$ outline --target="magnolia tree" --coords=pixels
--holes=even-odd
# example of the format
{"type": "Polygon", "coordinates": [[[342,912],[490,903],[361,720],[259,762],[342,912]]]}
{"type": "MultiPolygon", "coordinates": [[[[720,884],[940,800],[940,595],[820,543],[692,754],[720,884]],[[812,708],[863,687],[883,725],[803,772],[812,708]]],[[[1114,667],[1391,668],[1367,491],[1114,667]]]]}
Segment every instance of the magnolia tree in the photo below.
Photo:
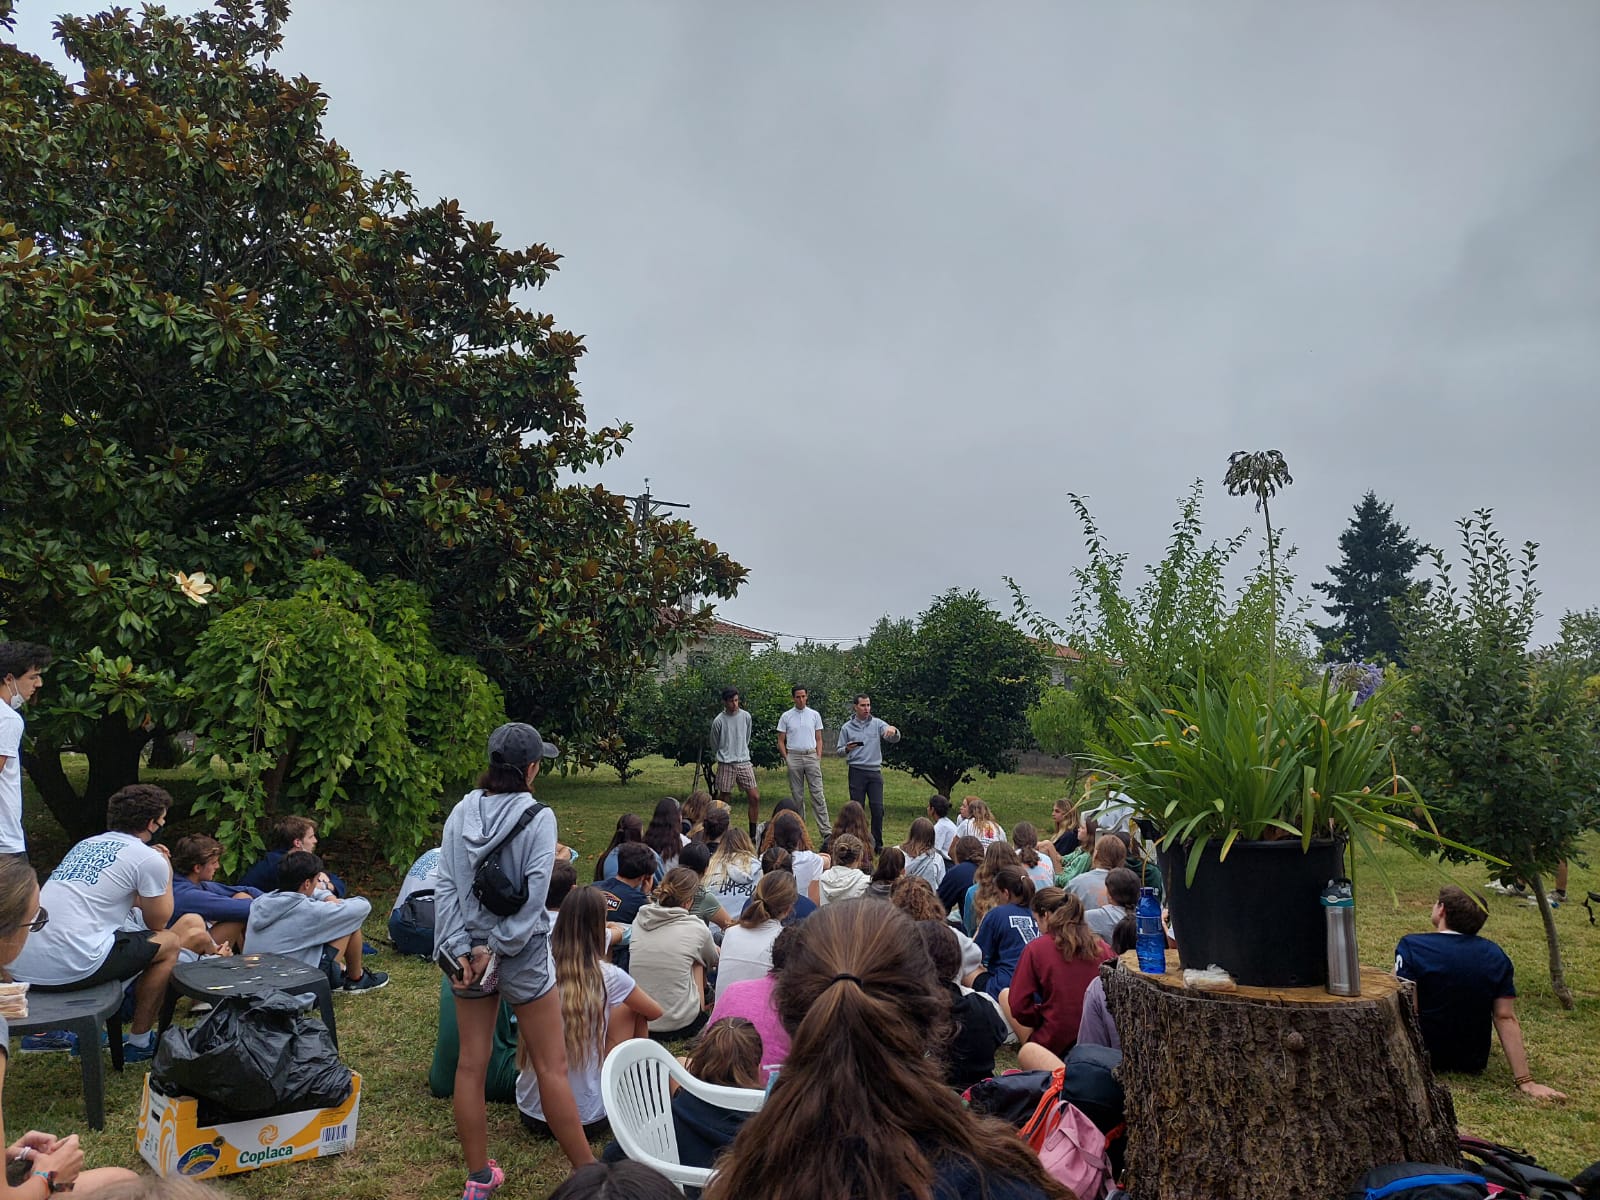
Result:
{"type": "MultiPolygon", "coordinates": [[[[1459,522],[1465,579],[1460,583],[1441,554],[1434,552],[1435,584],[1401,609],[1399,625],[1409,667],[1404,683],[1405,709],[1395,717],[1408,731],[1401,770],[1427,799],[1443,835],[1506,861],[1502,879],[1525,881],[1538,902],[1547,939],[1552,987],[1563,1006],[1572,1007],[1556,925],[1542,877],[1578,851],[1581,836],[1600,825],[1600,708],[1586,691],[1584,677],[1592,647],[1584,645],[1585,622],[1569,617],[1562,642],[1540,652],[1530,646],[1536,618],[1535,544],[1513,552],[1495,529],[1488,509],[1459,522]]],[[[1468,855],[1445,847],[1443,856],[1460,861],[1468,855]]]]}
{"type": "Polygon", "coordinates": [[[33,722],[28,768],[46,803],[72,834],[98,828],[107,794],[136,777],[144,745],[187,720],[182,677],[211,605],[291,598],[303,561],[330,552],[372,580],[393,576],[421,587],[438,641],[476,660],[503,689],[509,708],[582,752],[608,733],[634,673],[693,638],[709,619],[703,611],[679,615],[677,596],[731,596],[745,572],[684,522],[655,517],[637,529],[619,498],[574,481],[624,448],[628,425],[590,426],[573,379],[583,340],[525,303],[557,269],[560,256],[544,245],[513,247],[451,199],[421,204],[404,173],[365,174],[321,128],[327,98],[315,82],[276,70],[286,0],[225,0],[195,17],[150,8],[63,19],[57,28],[75,80],[5,40],[13,0],[0,0],[0,463],[0,599],[9,637],[48,643],[56,660],[33,722]],[[69,743],[89,756],[86,786],[68,778],[57,753],[69,743]]]}

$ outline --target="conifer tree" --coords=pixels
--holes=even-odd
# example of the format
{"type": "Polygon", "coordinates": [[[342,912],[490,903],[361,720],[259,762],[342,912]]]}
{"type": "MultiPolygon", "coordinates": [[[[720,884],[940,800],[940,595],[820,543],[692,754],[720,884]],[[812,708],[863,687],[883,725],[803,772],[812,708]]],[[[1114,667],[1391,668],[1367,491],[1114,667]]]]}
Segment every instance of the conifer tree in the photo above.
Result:
{"type": "Polygon", "coordinates": [[[1329,566],[1330,581],[1313,584],[1332,601],[1323,608],[1335,620],[1329,626],[1312,626],[1329,659],[1377,662],[1402,662],[1402,650],[1391,608],[1394,600],[1407,594],[1416,584],[1410,576],[1425,547],[1408,537],[1409,531],[1393,519],[1391,504],[1383,503],[1369,490],[1355,509],[1352,521],[1338,539],[1343,561],[1329,566]]]}

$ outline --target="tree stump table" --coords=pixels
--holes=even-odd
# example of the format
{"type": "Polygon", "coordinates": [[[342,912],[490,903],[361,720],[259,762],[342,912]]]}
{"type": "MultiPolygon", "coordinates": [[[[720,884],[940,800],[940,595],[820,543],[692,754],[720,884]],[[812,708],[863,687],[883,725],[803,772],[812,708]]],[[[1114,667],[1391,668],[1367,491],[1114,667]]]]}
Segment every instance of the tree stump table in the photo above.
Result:
{"type": "Polygon", "coordinates": [[[1132,1200],[1326,1200],[1344,1196],[1353,1181],[1373,1165],[1403,1161],[1458,1164],[1457,1130],[1450,1092],[1431,1075],[1408,983],[1375,969],[1363,968],[1361,997],[1337,997],[1320,988],[1277,989],[1242,987],[1228,993],[1185,988],[1176,952],[1169,951],[1165,975],[1143,975],[1132,951],[1102,969],[1107,1004],[1121,1037],[1128,1131],[1127,1160],[1132,1200]]]}

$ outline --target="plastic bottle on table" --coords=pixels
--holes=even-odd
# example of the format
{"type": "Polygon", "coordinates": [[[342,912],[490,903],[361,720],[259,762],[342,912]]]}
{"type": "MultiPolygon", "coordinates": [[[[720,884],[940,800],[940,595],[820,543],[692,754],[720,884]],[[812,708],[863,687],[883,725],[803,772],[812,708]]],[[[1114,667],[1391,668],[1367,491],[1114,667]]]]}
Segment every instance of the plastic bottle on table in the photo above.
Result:
{"type": "Polygon", "coordinates": [[[1145,973],[1160,974],[1166,971],[1166,938],[1163,926],[1160,903],[1154,887],[1143,887],[1141,891],[1135,916],[1137,933],[1136,950],[1140,970],[1145,973]]]}

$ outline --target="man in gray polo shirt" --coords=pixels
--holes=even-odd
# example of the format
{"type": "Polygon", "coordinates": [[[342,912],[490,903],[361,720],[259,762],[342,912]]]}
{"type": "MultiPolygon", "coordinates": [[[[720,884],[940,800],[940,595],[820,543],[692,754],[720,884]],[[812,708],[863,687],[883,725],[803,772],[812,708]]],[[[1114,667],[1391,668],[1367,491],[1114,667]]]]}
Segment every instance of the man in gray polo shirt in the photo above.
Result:
{"type": "Polygon", "coordinates": [[[901,739],[898,729],[871,715],[871,699],[866,693],[855,696],[853,716],[841,726],[836,750],[846,758],[850,798],[859,803],[866,802],[870,812],[875,851],[882,848],[883,795],[881,742],[895,743],[901,739]]]}
{"type": "Polygon", "coordinates": [[[717,799],[727,804],[735,787],[741,788],[747,796],[749,832],[754,838],[759,816],[759,794],[749,750],[752,721],[750,714],[742,710],[739,690],[729,687],[720,693],[725,709],[712,720],[711,739],[716,765],[714,786],[717,799]]]}

